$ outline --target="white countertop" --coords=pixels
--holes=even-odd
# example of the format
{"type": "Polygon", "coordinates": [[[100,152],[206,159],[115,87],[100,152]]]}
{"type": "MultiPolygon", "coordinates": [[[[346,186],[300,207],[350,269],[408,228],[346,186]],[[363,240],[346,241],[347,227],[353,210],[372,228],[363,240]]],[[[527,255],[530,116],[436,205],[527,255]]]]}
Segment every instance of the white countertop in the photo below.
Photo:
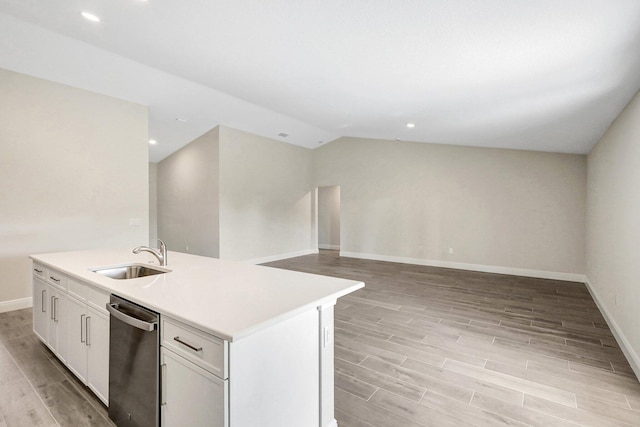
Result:
{"type": "Polygon", "coordinates": [[[150,263],[158,267],[158,261],[149,253],[132,254],[130,249],[116,250],[97,250],[31,255],[32,259],[81,280],[198,328],[226,340],[235,341],[312,308],[329,303],[364,286],[362,282],[234,262],[169,251],[167,269],[172,272],[152,276],[123,280],[112,279],[93,272],[94,268],[132,263],[150,263]]]}

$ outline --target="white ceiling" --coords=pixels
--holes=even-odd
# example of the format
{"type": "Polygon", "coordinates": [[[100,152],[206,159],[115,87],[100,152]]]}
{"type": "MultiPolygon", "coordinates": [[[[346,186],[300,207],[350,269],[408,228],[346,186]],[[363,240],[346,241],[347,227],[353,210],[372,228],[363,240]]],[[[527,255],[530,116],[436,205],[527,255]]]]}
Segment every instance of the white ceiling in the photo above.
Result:
{"type": "Polygon", "coordinates": [[[149,135],[160,143],[150,149],[150,159],[156,162],[220,123],[313,149],[341,136],[349,136],[575,153],[587,153],[640,87],[640,0],[327,0],[319,1],[269,0],[147,0],[0,0],[0,67],[102,93],[149,106],[149,135]],[[101,17],[101,23],[88,22],[79,15],[87,10],[101,17]],[[412,130],[404,126],[408,122],[416,123],[412,130]]]}

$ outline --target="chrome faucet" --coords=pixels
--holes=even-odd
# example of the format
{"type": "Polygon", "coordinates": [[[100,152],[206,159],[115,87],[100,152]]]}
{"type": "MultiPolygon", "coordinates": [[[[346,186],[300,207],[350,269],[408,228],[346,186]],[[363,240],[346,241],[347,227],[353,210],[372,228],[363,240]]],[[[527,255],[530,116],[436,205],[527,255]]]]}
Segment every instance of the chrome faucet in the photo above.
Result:
{"type": "Polygon", "coordinates": [[[161,239],[157,238],[156,239],[159,243],[159,249],[154,249],[147,246],[138,246],[131,251],[135,254],[138,254],[144,251],[149,252],[155,256],[158,260],[161,266],[167,266],[167,250],[166,245],[161,239]]]}

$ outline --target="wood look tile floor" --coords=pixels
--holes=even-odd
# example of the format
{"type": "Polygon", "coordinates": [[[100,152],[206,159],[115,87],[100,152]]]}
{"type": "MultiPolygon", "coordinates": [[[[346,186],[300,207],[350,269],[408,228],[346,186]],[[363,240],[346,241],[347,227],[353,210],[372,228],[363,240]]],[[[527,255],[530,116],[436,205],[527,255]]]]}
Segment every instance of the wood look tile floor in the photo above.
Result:
{"type": "Polygon", "coordinates": [[[49,349],[38,340],[32,331],[32,309],[26,309],[9,312],[0,313],[0,427],[78,426],[115,426],[108,418],[106,407],[52,354],[49,349]]]}
{"type": "MultiPolygon", "coordinates": [[[[334,250],[267,264],[276,267],[365,281],[366,287],[339,300],[335,309],[335,390],[336,416],[340,427],[489,426],[640,426],[640,385],[584,285],[579,283],[535,279],[338,257],[334,250]]],[[[25,426],[112,426],[104,406],[38,340],[32,332],[31,309],[0,313],[0,427],[25,426]]]]}
{"type": "Polygon", "coordinates": [[[339,427],[490,426],[640,426],[640,385],[584,284],[338,257],[335,251],[321,251],[317,254],[265,264],[274,267],[365,281],[366,287],[340,299],[335,308],[335,406],[339,427]]]}

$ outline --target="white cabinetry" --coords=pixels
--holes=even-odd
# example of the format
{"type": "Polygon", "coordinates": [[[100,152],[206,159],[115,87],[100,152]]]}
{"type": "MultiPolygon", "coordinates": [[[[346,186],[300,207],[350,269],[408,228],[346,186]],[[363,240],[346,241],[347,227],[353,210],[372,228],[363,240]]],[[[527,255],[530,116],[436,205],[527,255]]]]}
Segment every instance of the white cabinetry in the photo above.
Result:
{"type": "Polygon", "coordinates": [[[56,271],[34,263],[33,272],[33,299],[34,303],[33,314],[33,325],[35,334],[65,363],[67,352],[67,340],[66,303],[67,299],[66,290],[67,278],[56,271]]]}
{"type": "Polygon", "coordinates": [[[163,380],[162,407],[162,427],[185,426],[199,426],[222,427],[228,426],[227,413],[227,381],[223,380],[206,370],[165,348],[161,348],[161,357],[163,380]]]}
{"type": "Polygon", "coordinates": [[[109,315],[104,307],[109,298],[109,294],[92,286],[67,277],[54,269],[48,268],[36,263],[33,268],[33,322],[34,332],[71,371],[97,395],[104,403],[108,404],[109,315]]]}
{"type": "Polygon", "coordinates": [[[68,367],[83,383],[87,383],[87,348],[86,339],[86,304],[70,296],[68,303],[69,344],[68,353],[68,367]]]}
{"type": "Polygon", "coordinates": [[[47,339],[48,317],[48,286],[38,277],[34,276],[33,283],[33,326],[34,332],[40,339],[42,341],[46,343],[47,339]]]}
{"type": "Polygon", "coordinates": [[[175,321],[163,317],[161,328],[162,338],[161,361],[161,423],[163,427],[169,427],[189,425],[196,426],[227,427],[229,423],[228,418],[228,382],[226,378],[227,366],[227,342],[175,321]]]}
{"type": "Polygon", "coordinates": [[[109,315],[88,306],[87,316],[88,321],[87,334],[87,386],[108,406],[109,391],[109,315]]]}
{"type": "Polygon", "coordinates": [[[56,288],[55,286],[48,285],[48,297],[49,309],[47,339],[47,345],[52,351],[62,362],[66,362],[68,346],[67,337],[68,333],[67,314],[67,304],[68,298],[66,292],[56,288]]]}
{"type": "Polygon", "coordinates": [[[170,427],[188,425],[200,425],[228,427],[254,427],[309,426],[328,427],[337,425],[333,416],[333,303],[312,308],[286,320],[230,343],[163,315],[161,325],[162,343],[161,356],[162,386],[161,399],[162,427],[170,427]]]}
{"type": "Polygon", "coordinates": [[[68,368],[97,395],[99,399],[108,405],[109,341],[109,316],[107,311],[99,306],[105,307],[109,297],[107,293],[71,279],[69,285],[68,317],[69,327],[69,343],[68,368]]]}

